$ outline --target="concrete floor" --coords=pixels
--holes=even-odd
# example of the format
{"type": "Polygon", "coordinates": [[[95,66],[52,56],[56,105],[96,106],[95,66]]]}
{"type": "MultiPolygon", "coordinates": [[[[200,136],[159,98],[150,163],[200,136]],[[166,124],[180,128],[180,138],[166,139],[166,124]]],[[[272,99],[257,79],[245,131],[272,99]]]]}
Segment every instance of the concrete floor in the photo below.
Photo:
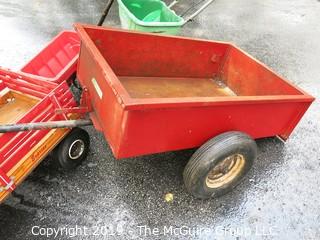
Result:
{"type": "MultiPolygon", "coordinates": [[[[16,191],[25,196],[26,204],[21,204],[13,196],[0,206],[0,239],[53,239],[54,237],[39,236],[35,238],[31,231],[33,226],[48,228],[68,227],[72,236],[73,227],[108,227],[107,234],[115,233],[119,236],[105,236],[105,239],[127,239],[131,238],[162,239],[320,239],[320,187],[320,123],[319,101],[317,100],[308,111],[287,143],[283,144],[274,139],[258,140],[259,152],[258,158],[248,176],[239,187],[232,192],[218,199],[203,201],[194,199],[185,192],[181,173],[193,151],[174,152],[115,161],[109,148],[102,135],[89,128],[92,144],[92,150],[86,162],[74,171],[67,173],[54,170],[50,161],[43,162],[29,178],[16,191]],[[145,226],[153,229],[173,226],[177,228],[185,226],[193,229],[192,235],[174,235],[144,236],[143,227],[137,226],[145,226]],[[164,201],[163,196],[168,192],[174,193],[174,200],[171,204],[164,201]],[[202,231],[197,235],[195,230],[202,231]]],[[[217,0],[193,22],[186,25],[181,34],[184,35],[233,42],[240,47],[316,97],[320,97],[320,26],[319,22],[320,0],[302,0],[298,1],[254,0],[243,1],[239,0],[217,0]]],[[[71,0],[67,1],[17,0],[0,0],[0,65],[17,69],[42,48],[44,44],[61,30],[72,28],[72,22],[96,23],[105,1],[71,0]]],[[[106,24],[118,26],[117,5],[114,5],[106,24]]],[[[75,239],[103,239],[103,236],[82,236],[75,239]]],[[[182,12],[189,2],[179,4],[178,12],[182,12]]],[[[60,233],[55,239],[68,239],[68,235],[60,233]]]]}

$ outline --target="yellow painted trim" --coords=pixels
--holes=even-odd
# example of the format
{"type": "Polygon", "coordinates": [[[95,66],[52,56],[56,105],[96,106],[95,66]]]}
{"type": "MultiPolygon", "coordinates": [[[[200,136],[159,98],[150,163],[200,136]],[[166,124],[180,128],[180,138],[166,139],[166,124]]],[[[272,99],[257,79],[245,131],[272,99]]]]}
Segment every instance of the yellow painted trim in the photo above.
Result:
{"type": "MultiPolygon", "coordinates": [[[[70,129],[53,129],[36,145],[32,149],[27,155],[23,158],[9,171],[8,176],[13,178],[15,185],[19,185],[40,163],[60,142],[70,131],[70,129]]],[[[10,192],[6,191],[0,192],[0,205],[10,194],[10,192]]]]}

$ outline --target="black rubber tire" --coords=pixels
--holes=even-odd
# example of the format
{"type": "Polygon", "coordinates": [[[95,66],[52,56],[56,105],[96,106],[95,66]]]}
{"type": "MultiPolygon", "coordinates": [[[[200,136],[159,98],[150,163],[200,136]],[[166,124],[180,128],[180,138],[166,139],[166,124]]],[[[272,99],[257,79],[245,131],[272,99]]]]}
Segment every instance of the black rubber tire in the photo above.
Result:
{"type": "Polygon", "coordinates": [[[257,146],[255,141],[249,136],[241,132],[232,131],[221,134],[208,141],[203,145],[194,153],[185,167],[183,175],[184,181],[187,191],[197,198],[202,199],[206,199],[223,195],[230,191],[241,182],[240,181],[246,174],[250,170],[257,155],[257,146]],[[244,158],[244,164],[237,174],[228,183],[216,188],[209,188],[207,185],[206,180],[209,173],[214,167],[228,157],[235,154],[241,154],[244,158]]]}
{"type": "Polygon", "coordinates": [[[89,134],[84,130],[80,128],[75,128],[71,130],[71,131],[55,149],[52,153],[52,157],[54,161],[58,164],[58,166],[66,170],[70,170],[75,168],[79,166],[86,158],[88,154],[90,147],[90,141],[89,134]],[[84,148],[81,154],[74,159],[73,160],[70,156],[69,151],[72,146],[72,144],[76,142],[77,140],[82,141],[81,144],[83,143],[84,148]]]}

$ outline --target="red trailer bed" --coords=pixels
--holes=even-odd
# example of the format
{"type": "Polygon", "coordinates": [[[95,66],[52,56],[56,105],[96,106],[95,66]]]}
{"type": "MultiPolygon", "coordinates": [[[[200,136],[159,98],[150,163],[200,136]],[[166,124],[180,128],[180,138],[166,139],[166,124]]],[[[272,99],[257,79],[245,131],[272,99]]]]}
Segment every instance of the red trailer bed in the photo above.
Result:
{"type": "Polygon", "coordinates": [[[116,158],[120,158],[167,151],[197,147],[216,135],[229,131],[241,131],[255,139],[264,137],[277,136],[287,139],[313,100],[314,98],[276,74],[263,64],[230,43],[146,34],[80,24],[76,24],[75,27],[81,39],[80,57],[77,75],[82,86],[88,90],[94,112],[90,113],[96,128],[102,130],[111,147],[116,158]]]}

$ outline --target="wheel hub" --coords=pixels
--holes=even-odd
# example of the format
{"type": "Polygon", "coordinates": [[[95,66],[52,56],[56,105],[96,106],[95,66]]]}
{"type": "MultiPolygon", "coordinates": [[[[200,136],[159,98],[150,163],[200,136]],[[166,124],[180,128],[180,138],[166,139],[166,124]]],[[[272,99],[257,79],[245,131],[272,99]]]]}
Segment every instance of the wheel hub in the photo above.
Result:
{"type": "Polygon", "coordinates": [[[206,183],[207,187],[212,188],[218,188],[234,180],[236,177],[242,170],[245,164],[245,159],[243,155],[241,154],[234,154],[226,158],[219,163],[212,169],[209,172],[206,178],[206,183]]]}
{"type": "Polygon", "coordinates": [[[70,146],[69,151],[69,155],[70,159],[75,160],[79,159],[84,152],[85,148],[85,144],[83,140],[79,139],[75,140],[70,146]]]}

